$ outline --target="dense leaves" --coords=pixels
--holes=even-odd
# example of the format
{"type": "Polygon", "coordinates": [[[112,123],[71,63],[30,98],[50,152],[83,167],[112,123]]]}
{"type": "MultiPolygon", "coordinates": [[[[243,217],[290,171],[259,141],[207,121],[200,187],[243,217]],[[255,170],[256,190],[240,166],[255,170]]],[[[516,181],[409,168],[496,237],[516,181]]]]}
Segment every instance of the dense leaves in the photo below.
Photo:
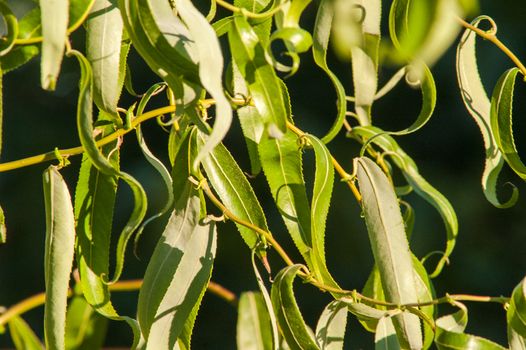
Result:
{"type": "MultiPolygon", "coordinates": [[[[518,187],[504,202],[497,194],[499,175],[505,163],[523,180],[526,174],[512,121],[517,75],[526,73],[518,58],[496,37],[496,23],[485,15],[467,23],[461,17],[475,14],[479,6],[475,0],[394,1],[367,0],[289,0],[285,1],[259,0],[212,1],[208,12],[203,12],[204,3],[187,0],[40,0],[18,18],[11,2],[0,1],[5,30],[0,45],[0,151],[15,136],[3,133],[3,76],[40,55],[40,87],[55,91],[65,56],[74,57],[79,69],[75,131],[81,146],[0,164],[0,172],[51,160],[60,162],[44,171],[44,197],[46,216],[44,259],[45,293],[29,298],[0,314],[0,332],[7,323],[14,347],[22,349],[82,349],[97,349],[106,346],[108,323],[125,320],[133,333],[132,349],[191,349],[193,331],[205,291],[210,290],[237,308],[237,348],[262,350],[295,349],[343,350],[349,317],[356,317],[366,330],[374,333],[374,349],[504,349],[501,345],[479,336],[465,333],[468,311],[462,300],[499,302],[505,305],[510,350],[526,349],[526,281],[519,282],[509,298],[465,295],[436,296],[431,280],[445,270],[459,238],[458,220],[450,200],[423,177],[414,159],[399,145],[397,137],[421,130],[435,113],[437,90],[432,68],[452,44],[463,25],[466,29],[458,44],[456,67],[460,94],[467,110],[481,131],[486,156],[481,186],[488,201],[499,209],[513,206],[518,200],[518,187]],[[342,289],[355,279],[356,266],[338,268],[349,275],[338,282],[328,269],[341,262],[326,244],[327,237],[345,247],[360,242],[343,221],[330,233],[331,208],[350,208],[333,202],[333,192],[345,187],[361,214],[348,220],[365,221],[374,264],[362,291],[342,289]],[[322,115],[329,130],[319,136],[314,122],[303,120],[287,79],[309,64],[321,68],[320,77],[333,85],[335,108],[322,115]],[[241,291],[239,297],[210,281],[217,254],[223,253],[223,221],[233,221],[251,255],[250,263],[243,253],[231,258],[240,266],[252,263],[257,291],[241,291]],[[420,205],[409,195],[413,191],[434,207],[441,217],[446,231],[445,247],[435,265],[428,271],[430,253],[413,250],[412,238],[423,230],[413,224],[420,205]],[[419,111],[414,122],[403,124],[393,120],[388,132],[377,126],[382,116],[374,106],[404,78],[408,86],[420,90],[421,98],[406,102],[419,111]],[[516,65],[501,75],[489,100],[480,76],[475,48],[476,36],[482,36],[506,53],[516,65]],[[135,133],[141,156],[156,172],[161,195],[146,196],[144,174],[122,154],[133,153],[127,133],[135,133]],[[327,294],[315,328],[303,314],[310,301],[298,298],[296,279],[327,294]],[[128,243],[134,237],[145,271],[139,280],[123,281],[128,243]],[[113,298],[116,291],[138,291],[136,315],[125,316],[113,298]],[[78,173],[74,201],[60,172],[76,154],[83,154],[79,168],[67,175],[78,173]],[[43,335],[35,332],[19,315],[44,303],[43,335]],[[133,77],[142,60],[158,81],[135,93],[133,77]],[[362,146],[361,153],[351,146],[343,153],[334,151],[332,142],[345,126],[348,138],[362,146]],[[150,141],[150,128],[141,125],[154,118],[163,134],[150,141]],[[438,318],[438,310],[446,302],[458,311],[438,318]],[[117,206],[129,200],[131,211],[126,220],[117,206]],[[148,144],[167,144],[166,154],[154,153],[148,144]],[[137,244],[143,232],[153,253],[137,244]],[[333,70],[332,48],[343,64],[333,70]],[[397,71],[381,86],[384,72],[393,68],[397,71]],[[154,218],[165,224],[162,233],[155,233],[154,218]],[[145,220],[148,206],[153,200],[157,209],[145,220]],[[299,252],[286,251],[288,239],[299,252]],[[314,62],[301,58],[311,50],[314,62]],[[481,30],[483,20],[490,24],[490,30],[481,30]],[[127,185],[122,191],[117,187],[121,180],[127,185]],[[302,124],[308,125],[309,133],[301,131],[302,124]],[[266,193],[259,180],[267,183],[266,193]]],[[[0,243],[5,243],[11,207],[0,207],[0,243]]]]}

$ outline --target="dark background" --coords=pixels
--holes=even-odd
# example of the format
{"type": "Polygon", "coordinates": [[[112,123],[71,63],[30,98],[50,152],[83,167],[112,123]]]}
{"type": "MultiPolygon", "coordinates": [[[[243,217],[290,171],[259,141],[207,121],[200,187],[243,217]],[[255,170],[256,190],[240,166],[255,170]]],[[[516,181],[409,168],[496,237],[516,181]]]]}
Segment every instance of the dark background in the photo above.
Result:
{"type": "MultiPolygon", "coordinates": [[[[446,54],[433,69],[438,91],[438,105],[430,122],[418,132],[398,139],[399,143],[416,161],[423,176],[450,200],[457,212],[460,226],[457,247],[451,258],[451,263],[434,282],[439,296],[449,293],[467,293],[483,295],[508,295],[524,276],[526,269],[524,246],[526,234],[526,204],[524,183],[505,168],[500,182],[512,181],[522,192],[517,206],[506,210],[495,209],[485,200],[479,183],[484,164],[482,139],[476,125],[465,110],[456,83],[454,46],[446,54]]],[[[73,147],[79,144],[75,126],[75,116],[78,68],[74,60],[65,58],[56,93],[47,93],[40,88],[39,61],[35,60],[4,78],[4,148],[0,161],[4,162],[61,148],[73,147]]],[[[0,173],[0,202],[5,211],[8,230],[8,242],[0,247],[0,304],[7,307],[44,289],[43,264],[45,225],[41,175],[48,163],[0,173]]],[[[364,224],[353,196],[342,183],[336,182],[327,228],[327,256],[329,267],[343,288],[361,290],[373,264],[364,224]]],[[[310,54],[302,55],[301,69],[298,74],[287,80],[296,122],[304,130],[321,136],[329,127],[334,117],[334,94],[328,78],[314,65],[310,54]]],[[[220,226],[218,250],[212,279],[237,293],[257,289],[250,262],[249,252],[231,222],[220,226]]],[[[195,349],[230,349],[235,347],[236,310],[216,297],[206,294],[194,329],[193,344],[195,349]]],[[[499,25],[499,36],[519,58],[526,59],[526,3],[510,0],[492,1],[481,1],[481,13],[491,15],[499,25]]],[[[410,124],[419,111],[419,93],[402,84],[374,106],[375,123],[389,130],[402,128],[410,124]]],[[[412,240],[413,251],[420,257],[433,250],[443,249],[445,232],[439,215],[419,197],[410,194],[409,199],[416,211],[416,225],[412,240]]],[[[122,168],[140,179],[148,193],[150,210],[161,208],[165,199],[161,180],[142,157],[133,136],[126,136],[122,151],[122,168]]],[[[505,313],[500,305],[469,303],[470,319],[467,331],[506,344],[505,313]]],[[[512,65],[507,57],[490,44],[479,40],[479,67],[489,95],[499,75],[512,65]]],[[[252,181],[268,217],[270,229],[296,261],[301,261],[268,194],[264,177],[260,175],[252,181]]],[[[156,240],[162,232],[165,219],[148,226],[139,248],[140,262],[128,251],[123,279],[141,277],[156,240]]],[[[305,318],[312,327],[330,297],[311,286],[298,283],[295,288],[305,318]]],[[[516,142],[520,151],[526,151],[525,88],[519,80],[516,87],[514,122],[516,142]]],[[[363,330],[354,317],[349,317],[346,349],[368,349],[373,347],[373,336],[363,330]]],[[[350,170],[353,158],[360,149],[342,135],[328,147],[346,169],[350,170]]],[[[146,138],[154,152],[166,160],[167,135],[153,121],[144,126],[146,138]]],[[[133,52],[131,62],[136,90],[143,91],[158,79],[133,52]]],[[[238,158],[243,169],[249,171],[249,164],[237,123],[224,141],[238,158]]],[[[131,333],[124,323],[112,322],[107,341],[107,346],[126,346],[131,343],[131,333]]],[[[119,232],[130,210],[130,192],[121,185],[115,215],[115,232],[119,232]]],[[[114,303],[122,314],[134,315],[137,293],[113,293],[114,303]]],[[[349,65],[330,56],[330,64],[338,73],[349,91],[352,78],[349,65]]],[[[38,334],[42,334],[42,307],[23,315],[38,334]]],[[[70,157],[72,164],[62,171],[74,191],[80,157],[70,157]]],[[[307,180],[312,179],[313,157],[307,152],[304,166],[307,180]]],[[[304,26],[311,27],[314,17],[314,5],[304,17],[304,26]]],[[[271,253],[270,259],[276,273],[282,265],[278,255],[271,253]]],[[[77,48],[83,48],[82,34],[74,34],[72,45],[77,48]]],[[[394,70],[384,69],[380,72],[380,85],[390,77],[394,70]]],[[[0,347],[12,347],[8,335],[0,335],[0,347]]],[[[13,1],[23,14],[25,1],[13,1]]],[[[509,195],[508,188],[502,187],[500,193],[502,199],[509,195]]],[[[127,106],[132,100],[127,96],[120,105],[127,106]]],[[[448,307],[440,307],[441,314],[449,311],[448,307]]]]}

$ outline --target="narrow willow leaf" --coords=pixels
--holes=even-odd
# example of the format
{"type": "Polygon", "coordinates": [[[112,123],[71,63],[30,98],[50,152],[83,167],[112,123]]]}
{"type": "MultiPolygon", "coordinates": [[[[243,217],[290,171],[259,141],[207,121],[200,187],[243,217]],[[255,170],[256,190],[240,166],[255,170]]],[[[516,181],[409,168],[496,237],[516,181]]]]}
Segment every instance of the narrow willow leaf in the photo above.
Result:
{"type": "Polygon", "coordinates": [[[214,222],[204,223],[201,219],[201,211],[199,195],[191,183],[187,183],[184,190],[176,204],[175,209],[156,248],[148,266],[139,296],[138,317],[142,332],[146,340],[146,347],[150,349],[170,349],[175,346],[175,342],[183,330],[186,321],[209,281],[216,248],[216,230],[214,222]],[[183,285],[189,288],[179,288],[183,285]]]}
{"type": "Polygon", "coordinates": [[[371,143],[378,145],[382,150],[388,154],[396,154],[392,158],[396,166],[401,169],[405,178],[418,195],[434,206],[441,216],[446,229],[447,239],[445,252],[434,270],[430,275],[432,278],[437,276],[448,261],[449,257],[454,249],[458,232],[458,220],[455,212],[452,206],[448,200],[422,177],[415,162],[405,153],[391,136],[383,134],[384,133],[381,129],[374,127],[357,127],[353,129],[352,135],[360,137],[364,143],[372,138],[371,143]]]}
{"type": "MultiPolygon", "coordinates": [[[[3,108],[3,73],[4,75],[1,65],[0,66],[0,157],[2,153],[3,143],[3,108]]],[[[3,214],[0,208],[0,215],[3,220],[3,215],[3,214]]],[[[3,221],[2,219],[0,222],[0,227],[3,226],[3,221]]]]}
{"type": "Polygon", "coordinates": [[[14,345],[17,350],[44,350],[44,345],[40,341],[40,340],[26,322],[19,316],[15,316],[9,320],[8,324],[11,337],[14,345]]]}
{"type": "Polygon", "coordinates": [[[68,307],[66,322],[65,345],[66,350],[79,350],[100,349],[103,345],[106,336],[109,320],[96,312],[87,302],[83,297],[79,296],[72,299],[68,307]]]}
{"type": "Polygon", "coordinates": [[[326,265],[325,252],[325,226],[331,199],[334,181],[334,168],[332,164],[332,158],[328,150],[322,141],[311,135],[306,135],[307,140],[314,150],[316,167],[311,207],[311,237],[312,247],[311,258],[314,268],[314,273],[316,277],[324,283],[337,288],[337,284],[329,273],[326,265]]]}
{"type": "Polygon", "coordinates": [[[2,2],[0,5],[0,12],[4,20],[5,25],[7,30],[7,33],[4,38],[0,46],[0,56],[3,56],[10,52],[14,45],[18,35],[18,21],[15,15],[11,10],[8,5],[2,2]]]}
{"type": "Polygon", "coordinates": [[[56,85],[64,52],[65,44],[67,37],[67,33],[69,0],[40,0],[43,39],[42,46],[41,79],[41,85],[44,90],[54,90],[56,85]]]}
{"type": "Polygon", "coordinates": [[[336,119],[329,131],[321,140],[325,143],[330,142],[338,134],[342,127],[345,117],[345,113],[347,108],[345,98],[346,94],[343,86],[336,75],[332,72],[328,66],[326,57],[327,55],[328,46],[334,14],[334,6],[332,0],[322,0],[319,6],[313,32],[313,55],[315,63],[328,75],[335,89],[337,98],[337,114],[336,119]]]}
{"type": "Polygon", "coordinates": [[[251,259],[252,264],[257,283],[260,290],[261,296],[263,297],[263,301],[266,308],[267,314],[269,316],[270,326],[272,337],[272,349],[275,350],[281,349],[279,348],[280,342],[280,334],[278,328],[278,324],[276,315],[273,308],[272,301],[262,277],[257,267],[255,259],[255,252],[256,251],[252,250],[251,259]]]}
{"type": "Polygon", "coordinates": [[[46,296],[44,319],[44,329],[46,348],[51,349],[65,349],[65,328],[68,291],[71,271],[73,263],[75,240],[75,221],[71,199],[67,185],[55,166],[51,166],[44,173],[43,177],[46,214],[45,274],[46,296]]]}
{"type": "Polygon", "coordinates": [[[268,133],[272,137],[281,137],[286,131],[287,110],[284,102],[280,83],[272,66],[268,64],[266,60],[263,46],[257,34],[248,22],[246,18],[240,15],[235,15],[232,27],[229,32],[229,42],[234,61],[245,79],[252,99],[256,109],[262,119],[268,133]]]}
{"type": "Polygon", "coordinates": [[[335,300],[327,305],[323,311],[318,321],[316,329],[316,339],[320,349],[323,350],[339,350],[343,349],[345,332],[347,320],[347,311],[346,304],[338,300],[335,300]]]}
{"type": "Polygon", "coordinates": [[[382,317],[378,322],[375,334],[375,350],[400,350],[401,348],[396,335],[396,331],[394,327],[392,317],[382,317]]]}
{"type": "Polygon", "coordinates": [[[292,285],[295,277],[302,266],[298,264],[286,267],[279,272],[274,281],[271,291],[271,295],[272,301],[279,325],[285,339],[291,350],[302,349],[320,349],[317,344],[314,336],[305,323],[297,304],[292,285]]]}
{"type": "MultiPolygon", "coordinates": [[[[268,231],[268,227],[266,222],[266,218],[252,187],[234,159],[230,153],[223,144],[219,144],[202,162],[204,168],[208,179],[224,205],[236,216],[264,230],[268,231]]],[[[252,230],[242,225],[236,224],[239,231],[246,244],[252,249],[257,248],[257,252],[260,257],[265,254],[266,247],[260,246],[260,242],[266,243],[264,237],[260,237],[252,230]]],[[[205,142],[204,134],[200,134],[198,139],[200,149],[205,142]]]]}
{"type": "MultiPolygon", "coordinates": [[[[418,294],[415,283],[411,255],[397,198],[393,188],[387,177],[373,161],[367,158],[357,158],[355,161],[358,180],[362,197],[362,206],[368,231],[373,254],[378,268],[384,292],[387,300],[399,304],[414,303],[418,302],[418,294]]],[[[423,345],[419,319],[415,314],[403,313],[395,316],[393,320],[399,340],[404,348],[415,349],[421,349],[423,345]]]]}
{"type": "Polygon", "coordinates": [[[190,0],[179,0],[177,3],[177,10],[181,18],[187,26],[191,36],[194,41],[199,62],[199,76],[201,84],[208,92],[215,101],[215,119],[212,131],[204,146],[200,149],[200,153],[195,161],[197,164],[220,143],[228,131],[230,127],[232,119],[232,109],[229,101],[225,95],[222,86],[223,64],[223,57],[219,42],[213,29],[206,19],[194,6],[190,0]]]}
{"type": "Polygon", "coordinates": [[[435,344],[439,350],[473,349],[482,350],[503,350],[505,348],[487,339],[472,335],[463,333],[467,323],[467,309],[463,304],[456,302],[455,305],[460,307],[460,310],[453,314],[441,317],[436,320],[436,325],[435,344]]]}
{"type": "Polygon", "coordinates": [[[119,74],[121,42],[123,28],[123,24],[120,12],[116,5],[116,0],[96,0],[92,8],[89,16],[86,22],[87,29],[86,46],[86,52],[87,58],[92,67],[93,73],[93,98],[98,107],[108,113],[113,114],[117,113],[117,104],[120,93],[119,82],[119,74]]]}
{"type": "Polygon", "coordinates": [[[237,332],[237,345],[238,349],[256,350],[273,349],[272,334],[270,323],[270,318],[262,295],[258,292],[245,292],[240,297],[238,309],[237,332]]]}
{"type": "Polygon", "coordinates": [[[261,162],[261,163],[273,197],[278,209],[295,244],[310,269],[314,268],[310,254],[312,249],[310,208],[306,192],[305,182],[303,177],[302,160],[302,155],[297,142],[297,137],[289,131],[280,139],[263,138],[258,148],[261,162]]]}
{"type": "MultiPolygon", "coordinates": [[[[502,202],[498,199],[496,191],[497,181],[503,165],[503,159],[501,151],[499,150],[494,136],[491,130],[490,109],[491,109],[490,102],[480,78],[476,55],[476,34],[468,28],[464,33],[457,47],[456,58],[456,66],[458,83],[460,88],[462,98],[466,108],[479,127],[484,142],[485,154],[485,167],[482,176],[482,188],[485,196],[490,203],[499,208],[507,208],[513,206],[516,202],[518,198],[518,189],[514,187],[511,198],[504,202],[502,202]]],[[[476,27],[487,17],[480,16],[476,18],[471,24],[476,27]]]]}
{"type": "Polygon", "coordinates": [[[0,207],[0,244],[2,244],[6,242],[7,236],[6,238],[7,231],[5,221],[5,217],[4,212],[1,206],[0,207]]]}
{"type": "Polygon", "coordinates": [[[526,279],[523,279],[515,288],[512,294],[507,312],[507,319],[508,325],[517,335],[521,337],[526,338],[526,279]]]}
{"type": "Polygon", "coordinates": [[[72,50],[67,54],[76,57],[81,68],[81,79],[79,85],[79,96],[77,110],[77,126],[81,143],[84,148],[87,155],[97,169],[105,174],[119,177],[125,181],[130,187],[132,191],[134,200],[134,207],[132,213],[120,235],[117,246],[115,269],[114,275],[110,283],[114,283],[119,279],[122,272],[124,261],[124,256],[127,243],[131,236],[139,226],[146,213],[147,207],[147,200],[145,192],[140,183],[130,175],[115,168],[99,150],[93,137],[92,104],[91,92],[92,80],[92,74],[90,64],[80,52],[72,50]]]}
{"type": "Polygon", "coordinates": [[[526,179],[526,166],[519,156],[515,144],[512,125],[512,108],[515,80],[519,70],[518,68],[513,68],[508,70],[501,76],[494,89],[491,100],[491,111],[490,115],[492,132],[495,138],[497,144],[504,158],[508,164],[522,179],[526,179]]]}

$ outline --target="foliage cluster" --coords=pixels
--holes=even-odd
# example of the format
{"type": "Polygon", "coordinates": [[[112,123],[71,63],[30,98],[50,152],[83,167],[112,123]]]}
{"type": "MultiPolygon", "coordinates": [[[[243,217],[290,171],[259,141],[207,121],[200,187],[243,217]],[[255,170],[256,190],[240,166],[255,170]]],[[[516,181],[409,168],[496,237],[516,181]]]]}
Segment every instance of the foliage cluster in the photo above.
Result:
{"type": "MultiPolygon", "coordinates": [[[[134,335],[132,349],[190,349],[192,332],[203,295],[208,289],[238,308],[237,341],[239,349],[342,349],[348,317],[356,317],[367,331],[374,332],[376,349],[503,349],[501,345],[465,332],[468,311],[463,301],[501,303],[506,311],[509,349],[526,349],[526,279],[518,283],[509,298],[461,294],[436,297],[433,282],[447,264],[457,241],[458,221],[450,201],[422,176],[415,162],[398,144],[397,138],[420,130],[432,116],[438,98],[431,68],[464,30],[457,45],[456,69],[459,89],[466,108],[481,130],[486,158],[481,187],[488,201],[499,209],[514,206],[519,196],[517,187],[506,201],[497,197],[498,177],[505,164],[524,180],[526,170],[515,145],[511,120],[515,79],[526,71],[519,59],[497,38],[497,26],[490,17],[481,16],[468,23],[463,18],[474,17],[479,9],[475,0],[395,0],[385,5],[379,0],[280,0],[234,0],[233,4],[220,0],[212,0],[208,14],[204,14],[189,0],[41,0],[21,18],[16,18],[7,2],[0,1],[7,32],[0,44],[0,77],[40,56],[42,89],[55,90],[64,55],[75,59],[80,67],[76,120],[80,146],[0,164],[0,173],[48,161],[59,161],[45,170],[43,180],[46,214],[45,293],[20,302],[0,314],[0,327],[7,326],[17,349],[41,349],[43,344],[20,315],[44,303],[44,344],[47,349],[94,349],[103,346],[108,320],[127,322],[134,335]],[[337,175],[361,208],[375,264],[363,289],[342,289],[327,267],[325,243],[326,222],[337,175]],[[293,120],[286,80],[300,69],[300,56],[309,52],[335,89],[337,111],[331,128],[323,136],[304,132],[293,120]],[[221,228],[226,220],[234,222],[252,257],[251,261],[259,291],[246,291],[238,298],[210,280],[221,228]],[[165,188],[166,202],[160,211],[147,218],[148,196],[140,181],[120,167],[121,144],[128,133],[134,133],[146,161],[157,171],[165,188]],[[420,112],[412,124],[394,131],[377,127],[373,104],[402,82],[421,91],[420,112]],[[403,198],[413,191],[438,210],[444,224],[445,248],[417,258],[410,248],[415,214],[410,203],[403,198]],[[166,215],[170,216],[141,281],[121,281],[130,239],[136,244],[149,223],[166,215]],[[475,45],[477,35],[490,41],[516,65],[503,73],[489,99],[478,73],[475,45]],[[264,177],[286,230],[303,259],[294,262],[270,229],[250,180],[252,176],[264,177]],[[333,296],[313,329],[305,323],[293,289],[295,277],[333,296]],[[119,182],[131,189],[134,206],[113,250],[111,243],[114,210],[119,182]],[[132,47],[161,81],[141,94],[135,93],[127,56],[132,47]],[[240,124],[250,159],[250,176],[246,176],[237,159],[222,142],[233,122],[240,124]],[[153,118],[167,133],[166,142],[169,165],[162,162],[148,147],[140,125],[153,118]],[[331,142],[342,135],[362,148],[347,171],[330,152],[331,142]],[[136,316],[124,316],[112,305],[112,292],[139,290],[136,316]],[[352,88],[346,87],[328,65],[327,52],[331,48],[352,70],[352,88]],[[60,172],[74,155],[83,156],[73,197],[60,172]],[[306,183],[303,173],[303,154],[314,153],[313,183],[306,183]],[[84,27],[87,47],[79,50],[69,41],[70,34],[84,27]],[[308,7],[316,7],[316,20],[313,28],[302,27],[301,16],[308,7]],[[379,71],[385,66],[400,68],[383,86],[379,87],[379,71]],[[459,310],[439,317],[438,306],[448,303],[459,310]],[[121,98],[124,93],[136,97],[136,103],[123,108],[121,98]],[[166,106],[154,110],[147,107],[153,96],[166,106]],[[280,271],[271,271],[269,260],[282,262],[280,271]],[[217,5],[230,12],[218,19],[217,5]],[[382,17],[388,17],[388,30],[381,30],[382,17]],[[488,22],[489,30],[478,28],[488,22]]],[[[0,238],[5,243],[9,230],[9,219],[0,208],[0,238]]],[[[2,140],[0,113],[0,146],[16,134],[2,140]]]]}

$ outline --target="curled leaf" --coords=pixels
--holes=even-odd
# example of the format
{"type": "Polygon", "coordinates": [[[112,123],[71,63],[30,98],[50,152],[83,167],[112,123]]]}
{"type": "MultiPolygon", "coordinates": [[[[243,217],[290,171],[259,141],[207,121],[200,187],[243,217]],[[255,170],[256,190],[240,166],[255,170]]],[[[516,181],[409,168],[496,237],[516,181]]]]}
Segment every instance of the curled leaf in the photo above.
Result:
{"type": "Polygon", "coordinates": [[[5,25],[7,30],[7,35],[1,39],[3,39],[0,46],[0,56],[3,56],[10,52],[10,51],[14,46],[16,40],[18,36],[18,21],[15,15],[6,3],[2,2],[0,5],[0,12],[4,20],[5,25]]]}
{"type": "Polygon", "coordinates": [[[521,337],[526,338],[526,279],[523,279],[515,288],[512,294],[507,312],[507,319],[508,325],[514,333],[521,337]]]}
{"type": "Polygon", "coordinates": [[[262,294],[257,292],[245,292],[240,297],[238,309],[237,332],[237,345],[238,349],[257,350],[268,350],[273,349],[272,335],[271,333],[270,318],[262,294]]]}

